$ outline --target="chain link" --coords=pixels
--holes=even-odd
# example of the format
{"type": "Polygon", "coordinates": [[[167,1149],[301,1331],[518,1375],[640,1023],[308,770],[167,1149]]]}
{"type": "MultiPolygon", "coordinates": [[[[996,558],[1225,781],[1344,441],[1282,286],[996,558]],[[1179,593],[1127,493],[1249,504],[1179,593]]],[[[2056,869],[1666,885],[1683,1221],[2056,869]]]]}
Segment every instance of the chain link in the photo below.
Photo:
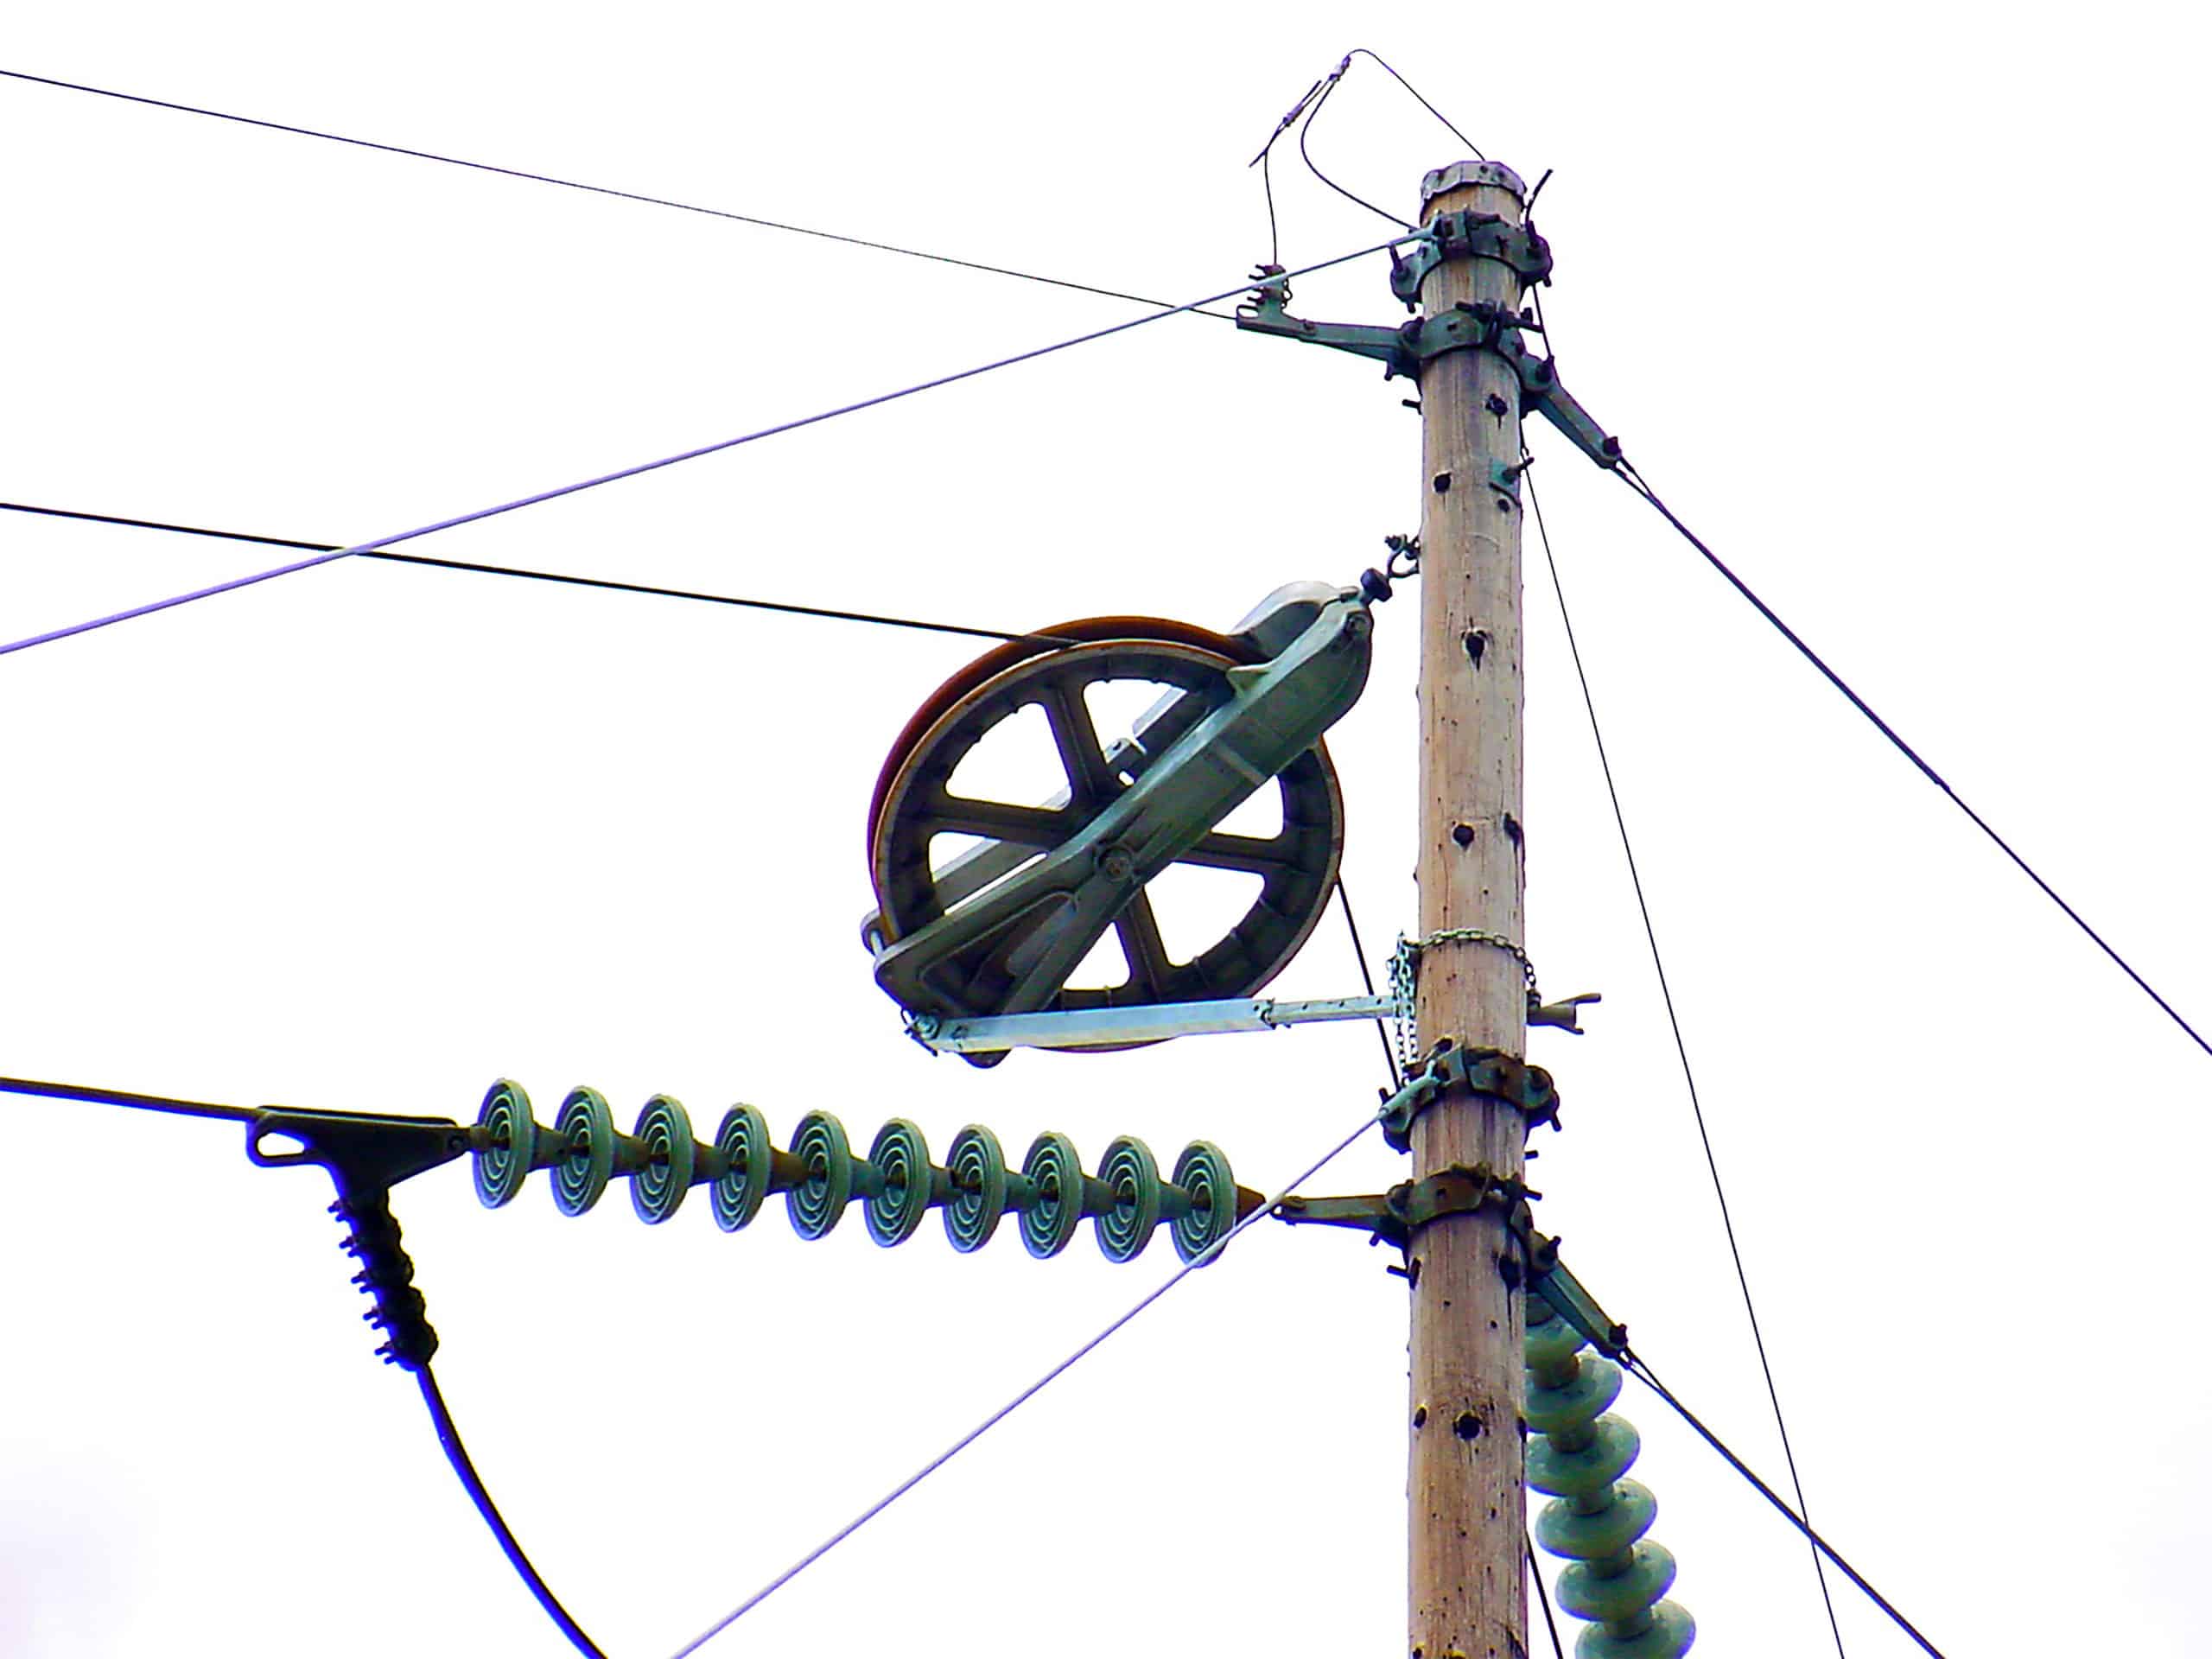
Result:
{"type": "Polygon", "coordinates": [[[1482,944],[1503,951],[1521,964],[1531,1007],[1538,1002],[1536,969],[1521,944],[1500,934],[1472,928],[1444,929],[1414,940],[1400,934],[1389,966],[1395,1028],[1402,1071],[1408,1075],[1416,1068],[1414,997],[1418,975],[1418,959],[1423,952],[1438,945],[1463,943],[1482,944]]]}

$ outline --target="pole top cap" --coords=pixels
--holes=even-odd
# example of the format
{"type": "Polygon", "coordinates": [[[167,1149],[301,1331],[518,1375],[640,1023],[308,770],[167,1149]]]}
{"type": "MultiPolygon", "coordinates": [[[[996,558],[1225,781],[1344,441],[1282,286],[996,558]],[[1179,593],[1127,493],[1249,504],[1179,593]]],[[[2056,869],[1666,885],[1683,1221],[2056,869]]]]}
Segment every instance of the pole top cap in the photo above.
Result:
{"type": "Polygon", "coordinates": [[[1421,205],[1424,211],[1435,198],[1452,190],[1478,184],[1506,188],[1517,199],[1525,199],[1527,187],[1518,175],[1503,163],[1490,161],[1464,160],[1430,171],[1424,175],[1421,185],[1421,205]]]}

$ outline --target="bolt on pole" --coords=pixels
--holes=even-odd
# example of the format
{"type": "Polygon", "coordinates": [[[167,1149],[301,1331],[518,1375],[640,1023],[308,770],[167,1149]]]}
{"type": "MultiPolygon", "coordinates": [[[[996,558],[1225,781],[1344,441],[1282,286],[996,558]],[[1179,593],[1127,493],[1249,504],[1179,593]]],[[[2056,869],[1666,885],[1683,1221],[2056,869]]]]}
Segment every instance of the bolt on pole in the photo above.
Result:
{"type": "MultiPolygon", "coordinates": [[[[1521,455],[1519,380],[1496,351],[1456,350],[1427,362],[1421,377],[1422,468],[1419,912],[1422,937],[1465,928],[1523,942],[1522,517],[1516,480],[1521,455]]],[[[1495,1206],[1435,1218],[1412,1242],[1409,1625],[1412,1659],[1523,1659],[1528,1651],[1524,1538],[1522,1320],[1519,1298],[1503,1274],[1513,1244],[1495,1206]]],[[[1421,955],[1415,1023],[1424,1052],[1441,1039],[1524,1054],[1526,990],[1521,963],[1492,944],[1462,939],[1427,948],[1421,955]]],[[[1457,1093],[1423,1112],[1412,1128],[1413,1179],[1476,1164],[1515,1178],[1523,1170],[1524,1120],[1509,1103],[1457,1093]]],[[[1522,223],[1525,187],[1507,167],[1469,160],[1433,171],[1422,180],[1422,222],[1466,209],[1522,223]]],[[[1421,283],[1421,309],[1431,317],[1471,302],[1518,311],[1522,279],[1506,262],[1461,253],[1436,265],[1421,283]]]]}

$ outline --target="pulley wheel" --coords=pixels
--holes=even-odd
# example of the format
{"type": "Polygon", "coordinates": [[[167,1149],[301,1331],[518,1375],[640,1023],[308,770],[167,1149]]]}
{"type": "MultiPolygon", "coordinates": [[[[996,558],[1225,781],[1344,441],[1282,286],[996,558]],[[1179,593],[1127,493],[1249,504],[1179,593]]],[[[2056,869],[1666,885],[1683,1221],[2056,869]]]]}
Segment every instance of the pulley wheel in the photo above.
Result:
{"type": "MultiPolygon", "coordinates": [[[[878,781],[871,819],[870,856],[880,942],[893,943],[933,922],[973,894],[942,892],[931,845],[941,835],[977,838],[987,851],[1027,859],[1065,844],[1135,780],[1135,768],[1157,755],[1115,755],[1094,719],[1087,692],[1103,682],[1137,682],[1197,697],[1208,713],[1231,700],[1229,669],[1255,659],[1253,651],[1229,638],[1160,619],[1101,618],[1046,630],[1059,643],[1021,641],[989,652],[938,690],[902,733],[878,781]],[[1005,723],[1032,707],[1041,712],[1052,753],[1040,758],[1042,793],[1059,795],[1058,804],[956,795],[949,785],[965,759],[1005,723]]],[[[1261,877],[1262,888],[1248,910],[1213,942],[1176,962],[1163,938],[1149,886],[1136,892],[1112,924],[1128,969],[1126,982],[1116,986],[1061,987],[1046,1009],[1080,1009],[1250,996],[1280,972],[1319,923],[1336,876],[1343,842],[1342,794],[1325,747],[1318,743],[1259,790],[1278,791],[1281,828],[1269,837],[1211,831],[1170,866],[1239,871],[1261,877]]],[[[957,991],[962,1007],[915,1012],[979,1013],[995,1009],[1017,969],[994,955],[957,991]]]]}

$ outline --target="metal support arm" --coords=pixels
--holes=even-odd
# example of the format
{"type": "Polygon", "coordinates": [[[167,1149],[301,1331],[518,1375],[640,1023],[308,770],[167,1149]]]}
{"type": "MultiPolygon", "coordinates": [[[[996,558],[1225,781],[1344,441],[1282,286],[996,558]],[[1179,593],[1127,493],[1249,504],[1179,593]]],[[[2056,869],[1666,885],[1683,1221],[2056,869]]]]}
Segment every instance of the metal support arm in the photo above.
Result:
{"type": "Polygon", "coordinates": [[[1503,357],[1520,382],[1523,410],[1541,414],[1581,452],[1603,468],[1612,471],[1622,461],[1622,448],[1559,382],[1554,360],[1530,353],[1522,335],[1534,322],[1492,305],[1477,302],[1394,327],[1318,322],[1296,317],[1287,311],[1287,289],[1278,283],[1259,287],[1235,315],[1239,329],[1332,347],[1383,362],[1386,379],[1401,376],[1418,380],[1426,364],[1438,357],[1461,350],[1490,350],[1503,357]]]}

